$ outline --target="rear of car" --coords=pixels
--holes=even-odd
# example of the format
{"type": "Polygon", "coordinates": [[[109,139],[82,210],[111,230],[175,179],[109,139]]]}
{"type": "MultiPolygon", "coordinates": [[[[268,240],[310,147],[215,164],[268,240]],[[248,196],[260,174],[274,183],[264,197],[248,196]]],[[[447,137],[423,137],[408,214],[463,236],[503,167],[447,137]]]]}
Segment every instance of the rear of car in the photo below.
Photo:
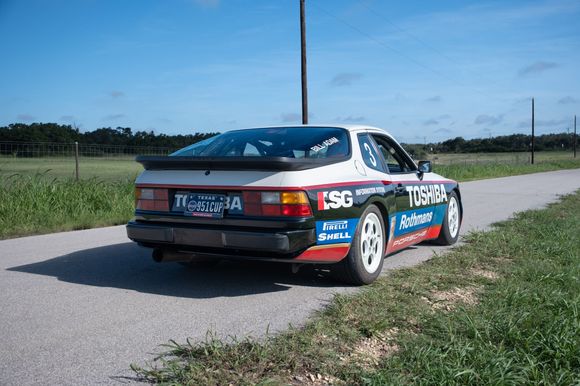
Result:
{"type": "MultiPolygon", "coordinates": [[[[301,185],[295,183],[304,170],[309,177],[314,169],[334,168],[351,157],[350,135],[345,129],[330,127],[275,127],[231,131],[182,149],[167,157],[137,157],[146,170],[136,179],[136,204],[135,217],[127,226],[128,237],[144,246],[154,248],[163,253],[184,252],[212,256],[229,256],[289,261],[299,256],[306,250],[316,244],[316,223],[313,212],[313,199],[301,185]],[[284,180],[295,182],[289,186],[284,180]]],[[[304,181],[305,187],[313,181],[304,181]]]]}

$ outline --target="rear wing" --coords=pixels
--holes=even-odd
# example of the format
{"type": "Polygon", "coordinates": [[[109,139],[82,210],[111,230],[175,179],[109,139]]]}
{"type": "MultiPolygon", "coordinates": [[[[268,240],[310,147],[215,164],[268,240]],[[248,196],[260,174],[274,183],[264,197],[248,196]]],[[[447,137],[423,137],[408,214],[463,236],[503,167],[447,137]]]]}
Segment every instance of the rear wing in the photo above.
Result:
{"type": "Polygon", "coordinates": [[[341,162],[348,160],[351,156],[339,157],[317,158],[264,157],[192,157],[180,156],[137,156],[136,161],[143,165],[146,170],[248,170],[271,171],[297,171],[311,169],[341,162]]]}

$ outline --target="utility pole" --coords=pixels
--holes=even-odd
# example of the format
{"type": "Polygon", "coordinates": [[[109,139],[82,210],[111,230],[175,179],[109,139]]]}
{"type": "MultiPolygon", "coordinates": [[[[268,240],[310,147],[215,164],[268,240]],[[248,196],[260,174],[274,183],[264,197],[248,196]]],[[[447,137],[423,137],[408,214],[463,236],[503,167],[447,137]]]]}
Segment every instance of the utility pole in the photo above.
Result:
{"type": "Polygon", "coordinates": [[[574,158],[576,158],[576,154],[577,140],[576,121],[576,114],[574,117],[574,139],[573,144],[574,154],[574,158]]]}
{"type": "Polygon", "coordinates": [[[535,141],[535,121],[534,102],[534,98],[532,98],[532,127],[531,146],[531,164],[534,164],[534,159],[535,141]]]}
{"type": "Polygon", "coordinates": [[[307,73],[306,50],[306,46],[305,5],[305,0],[300,0],[300,20],[301,42],[301,76],[302,98],[302,124],[308,124],[308,109],[307,86],[307,73]]]}

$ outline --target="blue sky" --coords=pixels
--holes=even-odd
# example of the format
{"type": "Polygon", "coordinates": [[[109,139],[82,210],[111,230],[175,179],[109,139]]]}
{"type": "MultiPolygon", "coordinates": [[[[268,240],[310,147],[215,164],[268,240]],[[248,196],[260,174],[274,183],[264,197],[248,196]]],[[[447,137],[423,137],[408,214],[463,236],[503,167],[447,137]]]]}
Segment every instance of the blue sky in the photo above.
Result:
{"type": "MultiPolygon", "coordinates": [[[[16,122],[53,122],[78,125],[82,130],[120,126],[169,134],[233,129],[238,127],[300,123],[299,0],[0,0],[0,126],[16,122]]],[[[360,123],[383,127],[405,142],[437,141],[457,136],[470,138],[530,131],[530,96],[535,96],[537,130],[540,134],[568,129],[574,114],[580,114],[580,1],[454,1],[306,0],[310,123],[360,123]]]]}

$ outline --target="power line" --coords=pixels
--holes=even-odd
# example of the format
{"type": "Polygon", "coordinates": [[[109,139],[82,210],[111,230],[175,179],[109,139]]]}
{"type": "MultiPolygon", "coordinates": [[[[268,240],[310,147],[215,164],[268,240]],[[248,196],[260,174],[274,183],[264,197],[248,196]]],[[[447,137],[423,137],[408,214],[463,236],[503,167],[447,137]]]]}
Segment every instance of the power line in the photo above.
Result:
{"type": "Polygon", "coordinates": [[[387,44],[343,19],[337,16],[313,2],[314,6],[331,17],[344,24],[353,30],[373,41],[379,45],[393,52],[416,65],[440,77],[464,88],[470,89],[479,94],[490,98],[491,96],[481,91],[471,87],[457,80],[446,75],[441,72],[422,63],[399,50],[387,44]]]}
{"type": "MultiPolygon", "coordinates": [[[[406,35],[432,51],[448,61],[452,63],[458,67],[474,75],[487,82],[490,81],[485,79],[480,74],[469,70],[465,68],[454,59],[432,45],[426,42],[420,38],[415,35],[411,33],[407,30],[399,26],[386,17],[383,13],[379,12],[372,8],[366,3],[361,0],[358,0],[360,5],[364,7],[377,17],[381,19],[398,31],[406,35]]],[[[497,81],[492,82],[497,84],[497,81]]]]}

